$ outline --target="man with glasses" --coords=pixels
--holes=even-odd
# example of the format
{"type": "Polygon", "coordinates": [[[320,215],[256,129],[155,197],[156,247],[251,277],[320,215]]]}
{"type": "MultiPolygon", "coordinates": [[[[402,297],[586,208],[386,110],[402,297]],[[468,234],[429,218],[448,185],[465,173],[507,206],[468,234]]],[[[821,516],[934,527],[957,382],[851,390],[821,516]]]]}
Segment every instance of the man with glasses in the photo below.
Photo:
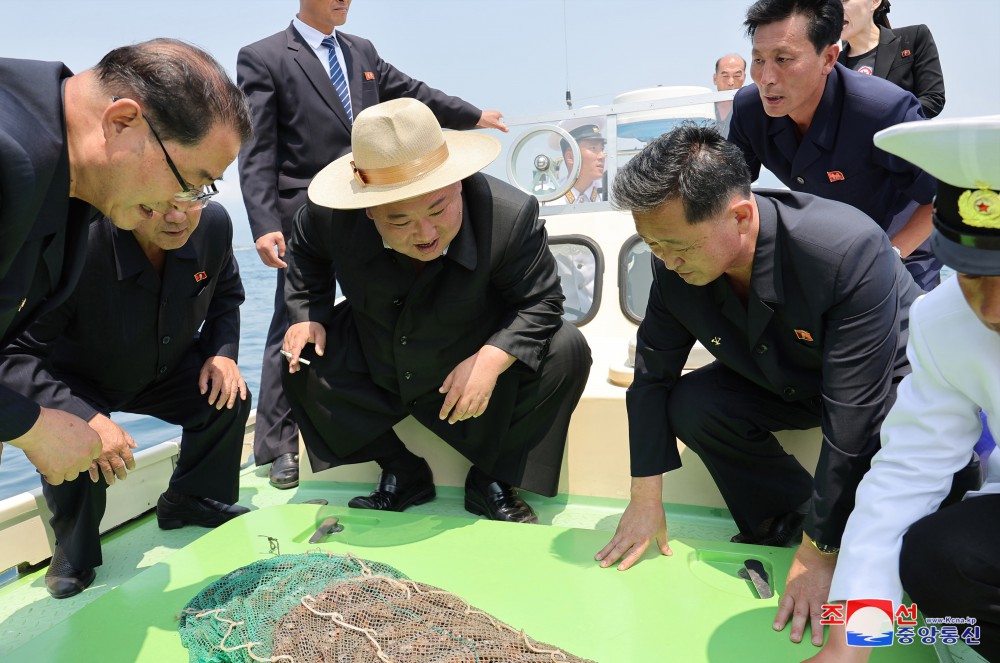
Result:
{"type": "MultiPolygon", "coordinates": [[[[0,221],[0,341],[6,343],[43,314],[56,308],[73,290],[84,264],[88,222],[100,211],[117,227],[129,230],[150,219],[186,213],[202,202],[252,131],[244,97],[213,58],[200,49],[178,41],[159,39],[110,51],[95,68],[73,75],[63,64],[0,58],[0,221]]],[[[21,448],[50,484],[57,485],[86,471],[103,450],[101,436],[76,415],[41,406],[13,389],[0,385],[0,440],[21,448]]]]}

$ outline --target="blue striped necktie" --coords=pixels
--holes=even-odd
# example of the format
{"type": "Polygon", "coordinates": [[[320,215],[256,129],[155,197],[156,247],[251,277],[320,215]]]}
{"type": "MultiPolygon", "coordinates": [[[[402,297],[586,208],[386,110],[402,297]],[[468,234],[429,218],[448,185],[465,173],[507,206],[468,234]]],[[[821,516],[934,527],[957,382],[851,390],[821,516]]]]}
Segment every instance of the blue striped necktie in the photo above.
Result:
{"type": "Polygon", "coordinates": [[[322,44],[328,48],[329,72],[331,82],[337,93],[348,116],[349,122],[353,123],[353,116],[349,88],[343,71],[337,58],[335,41],[333,36],[323,38],[322,44]]]}

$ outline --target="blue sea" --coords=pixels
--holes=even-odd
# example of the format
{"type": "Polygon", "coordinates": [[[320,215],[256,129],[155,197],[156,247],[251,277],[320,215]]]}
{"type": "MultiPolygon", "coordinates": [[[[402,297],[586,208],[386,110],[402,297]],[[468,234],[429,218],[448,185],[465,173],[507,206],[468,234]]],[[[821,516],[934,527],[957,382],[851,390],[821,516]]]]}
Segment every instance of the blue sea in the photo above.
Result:
{"type": "MultiPolygon", "coordinates": [[[[254,407],[259,386],[263,348],[272,312],[276,272],[262,263],[253,247],[236,248],[235,252],[246,294],[246,300],[241,308],[241,338],[238,366],[254,397],[254,407]]],[[[9,445],[4,445],[0,462],[0,500],[40,486],[40,477],[20,450],[9,445]]],[[[180,427],[167,424],[150,417],[114,412],[112,419],[124,427],[142,449],[179,437],[181,431],[180,427]]]]}

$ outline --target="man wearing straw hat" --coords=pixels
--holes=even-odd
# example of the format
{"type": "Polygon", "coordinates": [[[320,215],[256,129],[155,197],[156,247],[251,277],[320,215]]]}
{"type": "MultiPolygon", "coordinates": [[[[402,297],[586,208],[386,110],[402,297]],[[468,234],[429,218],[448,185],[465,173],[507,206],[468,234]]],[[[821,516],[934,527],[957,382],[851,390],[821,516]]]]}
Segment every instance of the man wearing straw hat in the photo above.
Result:
{"type": "Polygon", "coordinates": [[[383,470],[372,494],[350,500],[351,507],[397,511],[431,500],[436,493],[428,464],[405,448],[391,427],[410,414],[474,463],[466,482],[465,509],[500,521],[537,522],[537,517],[512,486],[551,496],[556,490],[570,416],[581,395],[590,369],[590,350],[577,328],[561,322],[563,294],[535,199],[478,171],[496,158],[501,147],[494,137],[443,131],[428,108],[414,99],[397,99],[359,112],[352,133],[352,152],[325,167],[308,187],[310,205],[298,213],[289,244],[286,297],[291,325],[283,343],[291,365],[283,383],[315,469],[375,460],[383,470]],[[334,278],[340,283],[347,300],[334,307],[334,278]],[[312,362],[302,369],[300,355],[312,362]]]}
{"type": "Polygon", "coordinates": [[[413,97],[429,105],[444,127],[452,129],[490,128],[508,131],[498,110],[482,110],[460,98],[445,93],[411,77],[381,58],[371,41],[340,30],[347,20],[352,0],[298,0],[299,10],[286,29],[240,49],[236,74],[254,115],[255,136],[241,150],[239,164],[241,187],[257,252],[263,264],[276,270],[275,305],[264,348],[254,436],[254,457],[257,465],[270,464],[269,479],[274,487],[284,490],[298,485],[298,430],[280,385],[285,362],[278,352],[288,325],[283,298],[286,243],[294,214],[306,201],[306,186],[321,168],[349,151],[353,117],[365,108],[393,98],[413,97]]]}
{"type": "MultiPolygon", "coordinates": [[[[996,116],[897,125],[876,134],[875,145],[920,167],[938,178],[931,243],[936,256],[959,273],[912,305],[907,352],[913,373],[900,384],[896,401],[881,428],[882,447],[859,486],[855,508],[847,524],[830,593],[830,600],[882,599],[891,601],[896,616],[904,589],[925,616],[945,618],[930,639],[945,638],[945,627],[991,661],[1000,661],[1000,526],[1000,454],[992,453],[982,489],[968,492],[962,502],[939,508],[950,487],[953,474],[966,464],[981,434],[980,408],[992,422],[1000,418],[1000,185],[1000,115],[996,116]]],[[[849,646],[857,628],[850,621],[834,628],[817,661],[867,661],[872,648],[849,646]]],[[[894,635],[900,644],[908,637],[898,625],[894,635]]],[[[887,623],[888,645],[893,639],[892,621],[887,623]]]]}

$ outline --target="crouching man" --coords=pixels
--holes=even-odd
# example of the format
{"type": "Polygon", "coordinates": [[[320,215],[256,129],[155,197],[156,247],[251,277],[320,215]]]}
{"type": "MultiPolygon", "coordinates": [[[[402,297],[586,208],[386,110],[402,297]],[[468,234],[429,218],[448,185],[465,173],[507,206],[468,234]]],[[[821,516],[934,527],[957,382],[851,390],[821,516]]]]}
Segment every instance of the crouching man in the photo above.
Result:
{"type": "Polygon", "coordinates": [[[765,545],[798,545],[773,627],[780,630],[791,619],[790,639],[799,643],[811,618],[813,644],[821,645],[820,605],[826,600],[842,532],[853,505],[855,489],[878,446],[878,430],[894,396],[896,383],[909,370],[904,351],[909,306],[920,292],[877,225],[863,213],[847,205],[800,192],[750,190],[750,174],[739,150],[712,129],[688,124],[656,139],[619,171],[612,190],[615,204],[632,212],[637,231],[654,254],[654,280],[644,320],[639,328],[634,381],[627,393],[632,479],[631,500],[610,543],[596,555],[604,567],[623,559],[618,568],[625,570],[637,561],[653,538],[663,554],[670,554],[661,495],[662,474],[681,466],[675,437],[702,458],[740,530],[732,541],[765,545]],[[821,427],[823,440],[814,477],[781,447],[773,431],[821,427]],[[717,360],[682,376],[687,354],[698,339],[717,360]]]}
{"type": "MultiPolygon", "coordinates": [[[[957,634],[989,661],[1000,661],[1000,565],[996,552],[1000,543],[1000,456],[994,448],[989,458],[987,476],[981,490],[966,493],[964,501],[946,505],[953,474],[967,462],[981,434],[980,408],[992,423],[1000,420],[1000,156],[1000,116],[901,124],[875,135],[876,146],[910,161],[938,178],[931,242],[936,257],[959,273],[913,304],[908,352],[912,373],[900,385],[897,399],[881,429],[882,447],[857,490],[857,504],[847,524],[830,593],[831,600],[880,599],[892,601],[895,615],[904,590],[925,616],[958,619],[957,634]]],[[[814,661],[868,661],[871,648],[850,645],[843,625],[832,626],[828,642],[814,661]]],[[[892,621],[885,622],[891,643],[892,621]]]]}
{"type": "Polygon", "coordinates": [[[546,495],[555,495],[570,416],[583,391],[591,363],[589,346],[576,328],[561,321],[563,299],[555,261],[548,249],[536,199],[478,171],[498,156],[499,142],[485,135],[442,131],[430,110],[415,99],[397,99],[372,107],[357,115],[352,132],[352,152],[327,166],[309,185],[310,206],[298,214],[289,245],[286,296],[291,325],[283,343],[291,362],[283,384],[315,470],[373,460],[383,469],[374,492],[351,500],[351,507],[397,511],[433,499],[435,490],[429,464],[406,449],[391,427],[410,414],[474,463],[466,479],[466,509],[499,521],[538,522],[535,513],[518,495],[513,485],[546,495]],[[335,279],[340,283],[347,300],[334,307],[335,279]],[[312,363],[300,366],[300,355],[312,363]]]}
{"type": "Polygon", "coordinates": [[[248,510],[237,505],[239,461],[245,425],[251,406],[247,387],[236,365],[239,339],[239,307],[245,296],[231,246],[232,228],[228,214],[217,203],[204,207],[208,194],[198,199],[174,203],[167,213],[152,212],[131,232],[116,227],[106,218],[91,225],[86,262],[78,287],[66,302],[38,320],[6,348],[0,366],[0,383],[49,407],[70,412],[84,419],[100,436],[104,450],[87,474],[56,486],[43,482],[43,492],[51,511],[57,546],[45,578],[49,593],[57,599],[79,594],[96,579],[95,567],[102,563],[99,526],[106,505],[106,489],[135,468],[132,437],[107,416],[113,411],[140,413],[183,427],[180,456],[167,489],[159,498],[156,509],[160,528],[170,529],[192,524],[213,528],[248,510]]]}

